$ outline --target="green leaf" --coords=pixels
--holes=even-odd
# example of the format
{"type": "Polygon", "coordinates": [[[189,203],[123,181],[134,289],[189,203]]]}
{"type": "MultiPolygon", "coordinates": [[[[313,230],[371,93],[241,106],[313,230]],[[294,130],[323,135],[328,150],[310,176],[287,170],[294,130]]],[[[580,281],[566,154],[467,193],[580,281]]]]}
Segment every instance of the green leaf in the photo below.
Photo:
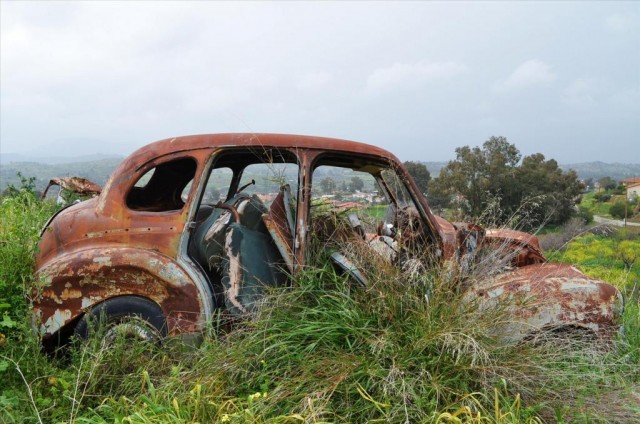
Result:
{"type": "Polygon", "coordinates": [[[17,324],[17,322],[13,320],[12,319],[8,314],[9,313],[5,313],[1,322],[0,320],[0,326],[7,328],[15,328],[17,324]]]}

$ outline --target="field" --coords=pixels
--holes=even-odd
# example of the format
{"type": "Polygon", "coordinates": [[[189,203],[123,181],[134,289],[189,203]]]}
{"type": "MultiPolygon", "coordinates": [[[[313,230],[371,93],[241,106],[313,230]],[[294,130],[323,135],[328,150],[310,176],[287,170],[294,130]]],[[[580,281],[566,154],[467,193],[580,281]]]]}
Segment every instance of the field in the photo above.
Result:
{"type": "Polygon", "coordinates": [[[501,310],[481,314],[461,301],[460,281],[451,278],[446,269],[435,269],[409,282],[398,270],[381,267],[367,289],[356,289],[328,268],[318,267],[307,270],[292,288],[271,292],[259,316],[227,332],[221,319],[212,323],[199,347],[185,347],[176,340],[168,340],[162,348],[123,341],[107,347],[97,339],[76,346],[64,355],[51,357],[41,353],[38,340],[31,331],[26,298],[33,284],[32,259],[40,229],[55,208],[51,204],[37,201],[28,187],[12,197],[3,198],[0,207],[0,423],[65,423],[326,422],[545,422],[550,421],[629,422],[637,419],[639,410],[632,396],[640,381],[640,317],[638,307],[640,237],[630,232],[608,237],[589,234],[576,238],[564,249],[550,254],[552,259],[576,263],[589,274],[613,282],[626,296],[624,331],[609,350],[595,351],[590,343],[574,342],[508,345],[497,340],[490,330],[501,310]]]}

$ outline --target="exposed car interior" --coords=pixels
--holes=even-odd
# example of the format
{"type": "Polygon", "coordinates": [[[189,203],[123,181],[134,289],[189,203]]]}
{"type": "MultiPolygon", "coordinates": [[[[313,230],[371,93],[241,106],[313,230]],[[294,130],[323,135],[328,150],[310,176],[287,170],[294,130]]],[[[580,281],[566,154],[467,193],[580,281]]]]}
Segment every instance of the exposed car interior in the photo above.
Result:
{"type": "Polygon", "coordinates": [[[297,188],[297,166],[294,155],[266,149],[259,152],[242,150],[225,154],[216,159],[196,214],[196,220],[189,247],[190,254],[206,272],[220,303],[224,302],[225,308],[233,315],[240,315],[252,311],[266,288],[287,283],[287,273],[292,271],[295,201],[290,182],[297,188]]]}

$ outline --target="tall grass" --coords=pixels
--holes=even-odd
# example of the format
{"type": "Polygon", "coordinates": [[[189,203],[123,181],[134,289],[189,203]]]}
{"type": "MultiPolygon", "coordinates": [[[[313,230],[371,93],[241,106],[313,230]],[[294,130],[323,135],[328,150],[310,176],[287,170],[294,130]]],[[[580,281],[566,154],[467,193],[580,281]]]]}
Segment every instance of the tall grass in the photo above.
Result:
{"type": "Polygon", "coordinates": [[[23,179],[23,187],[10,190],[11,194],[0,199],[0,417],[5,421],[21,421],[26,417],[33,417],[34,421],[40,419],[39,410],[47,407],[49,403],[41,397],[34,381],[38,378],[39,372],[51,368],[40,352],[38,341],[31,332],[27,298],[32,284],[33,259],[37,246],[38,236],[45,222],[55,210],[55,205],[37,200],[32,180],[23,179]]]}
{"type": "MultiPolygon", "coordinates": [[[[637,304],[628,304],[624,318],[625,332],[610,349],[596,351],[589,341],[562,339],[539,343],[504,343],[496,337],[494,323],[508,318],[502,308],[482,309],[464,300],[464,287],[486,276],[473,271],[462,277],[445,268],[435,267],[416,278],[393,267],[376,264],[366,287],[359,287],[324,265],[309,267],[297,277],[293,287],[273,289],[256,315],[226,331],[224,314],[211,324],[200,347],[188,350],[173,339],[160,348],[123,340],[108,348],[97,339],[84,343],[62,358],[49,358],[40,352],[38,341],[29,329],[26,298],[31,280],[31,262],[39,230],[52,208],[26,195],[2,201],[2,261],[0,265],[3,301],[11,305],[6,312],[15,327],[0,329],[6,340],[0,346],[0,423],[27,422],[112,423],[271,422],[484,422],[510,423],[563,420],[628,422],[638,419],[630,395],[640,380],[640,321],[637,304]]],[[[359,259],[371,265],[370,256],[359,259]]]]}
{"type": "Polygon", "coordinates": [[[33,257],[37,247],[38,236],[45,222],[51,215],[55,209],[54,205],[39,201],[33,191],[26,189],[16,191],[13,195],[0,199],[0,264],[0,319],[0,329],[9,327],[8,322],[17,320],[25,315],[26,302],[24,300],[24,295],[32,277],[33,257]]]}

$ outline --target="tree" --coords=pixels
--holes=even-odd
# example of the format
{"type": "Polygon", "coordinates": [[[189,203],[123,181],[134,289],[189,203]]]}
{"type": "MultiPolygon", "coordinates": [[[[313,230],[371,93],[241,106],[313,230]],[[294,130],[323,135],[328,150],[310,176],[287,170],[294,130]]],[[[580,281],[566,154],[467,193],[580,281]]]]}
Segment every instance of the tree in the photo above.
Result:
{"type": "Polygon", "coordinates": [[[403,163],[405,167],[416,183],[421,192],[425,193],[427,192],[429,183],[431,179],[430,173],[425,165],[419,162],[407,161],[403,163]]]}
{"type": "Polygon", "coordinates": [[[594,184],[594,182],[593,178],[588,178],[583,180],[583,183],[585,187],[585,190],[589,191],[593,188],[594,184]]]}
{"type": "Polygon", "coordinates": [[[535,227],[546,222],[561,224],[575,214],[575,204],[583,188],[574,171],[563,172],[554,159],[546,160],[544,155],[538,153],[525,157],[520,165],[521,154],[515,145],[509,143],[505,137],[492,137],[483,144],[482,148],[465,146],[456,149],[456,160],[449,162],[441,171],[439,176],[431,183],[429,195],[432,203],[434,198],[444,206],[455,200],[464,213],[478,218],[492,205],[498,205],[491,217],[501,224],[505,224],[516,215],[527,220],[522,225],[526,227],[535,227]]]}
{"type": "MultiPolygon", "coordinates": [[[[450,162],[442,169],[438,178],[434,180],[430,194],[437,198],[452,200],[457,197],[465,213],[474,216],[480,216],[492,200],[500,199],[500,206],[506,206],[513,202],[512,198],[517,195],[517,190],[513,183],[514,181],[515,168],[521,157],[517,148],[509,143],[505,137],[492,137],[484,143],[482,148],[465,146],[456,148],[456,160],[450,162]]],[[[500,207],[506,216],[510,215],[510,208],[500,207]]]]}
{"type": "Polygon", "coordinates": [[[601,177],[598,181],[599,187],[604,190],[611,190],[617,187],[615,186],[617,185],[615,180],[609,176],[601,177]]]}
{"type": "Polygon", "coordinates": [[[349,188],[351,192],[361,191],[362,190],[364,186],[364,182],[361,178],[357,176],[353,176],[349,185],[349,188]]]}
{"type": "Polygon", "coordinates": [[[524,158],[516,173],[516,183],[519,188],[521,200],[529,203],[524,208],[528,220],[535,226],[545,223],[556,224],[561,224],[565,222],[576,213],[575,206],[584,188],[583,184],[578,180],[577,175],[573,170],[566,172],[562,171],[554,159],[546,160],[543,154],[537,153],[524,158]]]}
{"type": "Polygon", "coordinates": [[[320,186],[322,191],[326,194],[333,194],[336,188],[336,184],[335,181],[331,178],[330,177],[326,177],[320,181],[320,186]]]}

